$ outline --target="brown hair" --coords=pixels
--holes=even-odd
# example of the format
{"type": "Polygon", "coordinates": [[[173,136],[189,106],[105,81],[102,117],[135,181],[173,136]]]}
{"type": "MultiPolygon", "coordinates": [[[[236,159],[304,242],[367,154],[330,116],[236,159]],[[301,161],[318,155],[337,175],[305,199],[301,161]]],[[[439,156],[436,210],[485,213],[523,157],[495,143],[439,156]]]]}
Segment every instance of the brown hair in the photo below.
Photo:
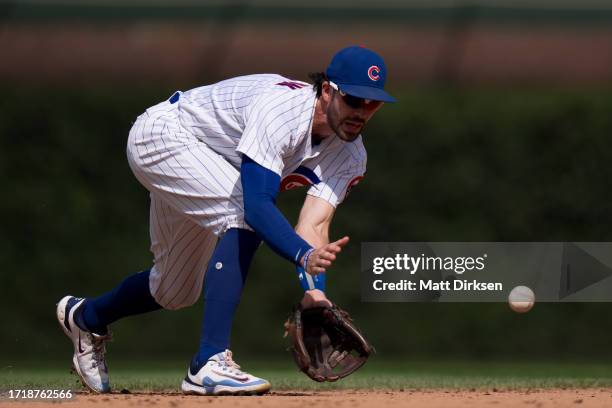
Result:
{"type": "Polygon", "coordinates": [[[322,91],[322,86],[323,82],[328,81],[330,81],[329,80],[325,73],[321,72],[318,72],[314,73],[309,73],[308,76],[313,83],[313,87],[316,91],[316,96],[320,98],[322,91]]]}

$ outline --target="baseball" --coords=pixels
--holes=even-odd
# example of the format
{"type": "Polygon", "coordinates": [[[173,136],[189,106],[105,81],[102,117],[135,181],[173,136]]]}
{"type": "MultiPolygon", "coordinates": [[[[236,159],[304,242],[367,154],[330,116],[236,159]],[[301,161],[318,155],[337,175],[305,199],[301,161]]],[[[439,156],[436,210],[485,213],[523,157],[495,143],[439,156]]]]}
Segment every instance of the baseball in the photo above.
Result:
{"type": "Polygon", "coordinates": [[[518,313],[525,313],[529,311],[534,305],[535,301],[535,294],[529,287],[525,286],[517,286],[512,289],[509,295],[508,299],[510,307],[512,310],[518,313]]]}

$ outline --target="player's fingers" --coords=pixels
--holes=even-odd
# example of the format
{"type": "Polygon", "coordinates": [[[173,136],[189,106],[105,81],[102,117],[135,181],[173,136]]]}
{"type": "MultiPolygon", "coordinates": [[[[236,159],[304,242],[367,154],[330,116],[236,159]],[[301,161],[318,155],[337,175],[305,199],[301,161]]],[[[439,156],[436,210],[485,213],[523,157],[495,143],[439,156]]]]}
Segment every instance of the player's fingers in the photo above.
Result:
{"type": "Polygon", "coordinates": [[[337,245],[341,247],[343,247],[348,243],[350,239],[348,236],[344,236],[344,237],[334,242],[333,244],[337,245]]]}
{"type": "Polygon", "coordinates": [[[325,259],[321,259],[316,262],[315,266],[323,267],[327,267],[331,266],[332,262],[329,260],[325,259]]]}
{"type": "Polygon", "coordinates": [[[325,248],[328,253],[332,253],[335,254],[341,252],[342,249],[343,248],[333,243],[332,244],[328,244],[325,248]]]}
{"type": "Polygon", "coordinates": [[[309,274],[314,275],[321,273],[325,273],[326,271],[326,269],[321,267],[313,266],[312,267],[308,269],[312,269],[311,270],[309,273],[309,274]]]}
{"type": "Polygon", "coordinates": [[[320,259],[324,259],[329,261],[333,261],[336,259],[336,255],[334,253],[327,251],[322,251],[319,255],[319,257],[320,259]]]}
{"type": "Polygon", "coordinates": [[[329,244],[326,246],[327,250],[332,252],[337,253],[341,251],[343,246],[344,246],[349,242],[349,238],[350,237],[346,236],[341,239],[329,244]]]}

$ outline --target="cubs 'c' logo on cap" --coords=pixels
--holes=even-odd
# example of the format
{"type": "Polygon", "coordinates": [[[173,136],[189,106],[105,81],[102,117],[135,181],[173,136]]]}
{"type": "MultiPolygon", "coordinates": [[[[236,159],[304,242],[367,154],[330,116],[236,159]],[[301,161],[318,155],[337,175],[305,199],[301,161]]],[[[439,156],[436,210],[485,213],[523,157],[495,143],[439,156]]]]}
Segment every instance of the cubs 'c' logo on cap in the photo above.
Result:
{"type": "Polygon", "coordinates": [[[380,77],[379,75],[380,73],[380,69],[378,66],[372,65],[368,70],[368,77],[373,81],[378,81],[380,77]]]}

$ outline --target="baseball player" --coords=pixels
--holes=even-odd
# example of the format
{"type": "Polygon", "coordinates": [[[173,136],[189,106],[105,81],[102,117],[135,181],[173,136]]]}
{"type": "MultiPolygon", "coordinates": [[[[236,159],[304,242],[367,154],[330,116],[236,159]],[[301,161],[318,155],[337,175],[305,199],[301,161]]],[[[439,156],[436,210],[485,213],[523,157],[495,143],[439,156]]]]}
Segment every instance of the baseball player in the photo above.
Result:
{"type": "Polygon", "coordinates": [[[241,370],[229,350],[231,326],[253,256],[262,240],[278,254],[294,264],[304,292],[303,307],[331,304],[325,294],[325,272],[348,241],[347,236],[330,243],[328,231],[335,209],[365,174],[366,154],[360,134],[363,127],[384,102],[393,102],[394,98],[383,90],[387,74],[383,59],[373,51],[360,47],[348,47],[336,53],[325,73],[311,74],[315,86],[272,74],[241,76],[184,92],[178,91],[167,100],[147,109],[135,122],[130,132],[127,147],[128,161],[135,176],[150,193],[150,235],[154,264],[151,269],[129,276],[108,293],[86,299],[66,295],[57,305],[57,319],[74,346],[73,364],[84,385],[96,393],[110,392],[104,345],[112,337],[108,326],[120,318],[161,309],[175,310],[194,304],[203,291],[205,307],[199,347],[190,364],[181,388],[187,394],[262,394],[270,389],[269,382],[241,370]],[[279,192],[305,184],[310,186],[294,230],[274,203],[279,192]]]}

